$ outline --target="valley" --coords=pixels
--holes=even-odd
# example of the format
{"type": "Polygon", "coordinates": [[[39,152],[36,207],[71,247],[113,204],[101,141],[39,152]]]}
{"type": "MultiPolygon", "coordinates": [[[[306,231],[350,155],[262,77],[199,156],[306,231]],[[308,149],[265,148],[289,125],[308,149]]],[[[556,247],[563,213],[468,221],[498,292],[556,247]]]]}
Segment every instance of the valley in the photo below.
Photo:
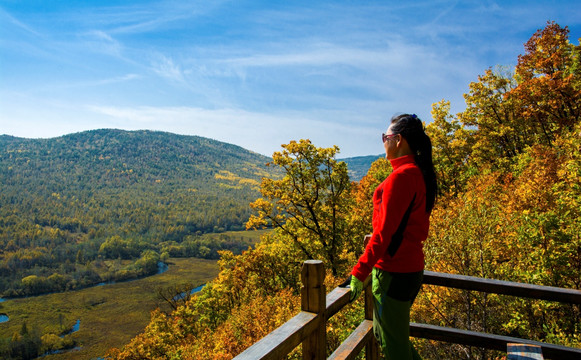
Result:
{"type": "Polygon", "coordinates": [[[0,312],[8,314],[10,318],[8,322],[0,323],[0,339],[11,339],[14,333],[20,333],[24,323],[29,333],[39,332],[43,337],[51,333],[55,336],[73,328],[79,320],[78,330],[63,337],[68,341],[74,342],[74,349],[45,357],[47,359],[91,359],[104,356],[111,347],[121,347],[144,329],[150,320],[150,312],[158,308],[162,311],[170,311],[171,307],[158,296],[158,290],[189,283],[193,288],[212,280],[218,273],[217,261],[193,258],[169,258],[169,269],[163,273],[135,280],[77,290],[17,299],[9,299],[1,303],[0,312]]]}

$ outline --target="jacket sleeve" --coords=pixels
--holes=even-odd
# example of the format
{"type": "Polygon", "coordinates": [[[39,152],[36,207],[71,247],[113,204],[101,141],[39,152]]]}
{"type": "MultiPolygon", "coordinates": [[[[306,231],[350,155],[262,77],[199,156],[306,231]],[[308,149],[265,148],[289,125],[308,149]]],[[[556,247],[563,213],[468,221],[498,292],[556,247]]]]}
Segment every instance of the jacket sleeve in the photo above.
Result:
{"type": "Polygon", "coordinates": [[[382,192],[374,195],[374,212],[377,211],[374,215],[373,228],[373,234],[358,262],[353,269],[352,275],[357,277],[361,282],[365,280],[378,260],[388,256],[387,251],[394,235],[400,226],[406,212],[414,198],[415,194],[413,184],[414,179],[404,172],[398,173],[392,173],[380,186],[377,190],[382,192]]]}

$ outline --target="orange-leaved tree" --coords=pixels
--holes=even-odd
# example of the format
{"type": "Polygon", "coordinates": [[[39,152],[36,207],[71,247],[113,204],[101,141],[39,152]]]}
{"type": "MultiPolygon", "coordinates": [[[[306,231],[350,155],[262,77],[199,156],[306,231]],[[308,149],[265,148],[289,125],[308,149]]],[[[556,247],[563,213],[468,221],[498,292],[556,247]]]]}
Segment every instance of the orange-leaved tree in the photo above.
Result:
{"type": "Polygon", "coordinates": [[[511,97],[516,98],[519,105],[518,110],[520,114],[535,131],[538,136],[535,140],[539,143],[552,145],[555,135],[561,133],[564,129],[571,130],[580,119],[581,113],[581,105],[579,101],[581,93],[581,74],[579,53],[580,49],[579,45],[575,46],[568,41],[569,31],[567,27],[562,27],[554,22],[549,22],[545,28],[537,31],[525,45],[525,54],[519,56],[515,74],[519,85],[511,92],[511,97]]]}
{"type": "Polygon", "coordinates": [[[458,119],[472,138],[471,161],[481,166],[491,166],[495,168],[505,168],[511,158],[521,153],[529,146],[536,144],[551,145],[556,137],[565,130],[570,130],[580,120],[581,110],[579,100],[581,93],[580,46],[571,44],[568,38],[568,27],[561,28],[558,24],[550,22],[545,28],[537,31],[525,45],[525,54],[519,56],[517,65],[514,71],[504,68],[489,69],[474,82],[469,85],[469,92],[465,94],[466,110],[458,114],[458,119]]]}

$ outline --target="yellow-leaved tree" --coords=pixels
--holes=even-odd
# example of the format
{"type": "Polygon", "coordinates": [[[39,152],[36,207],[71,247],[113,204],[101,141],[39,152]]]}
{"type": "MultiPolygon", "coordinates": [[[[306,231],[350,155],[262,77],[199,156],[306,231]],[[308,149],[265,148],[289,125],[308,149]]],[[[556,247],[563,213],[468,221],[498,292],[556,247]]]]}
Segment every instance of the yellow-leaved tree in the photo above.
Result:
{"type": "Polygon", "coordinates": [[[258,212],[250,217],[246,228],[271,227],[276,229],[279,236],[287,239],[303,253],[302,259],[322,259],[335,276],[339,275],[343,264],[343,250],[354,237],[348,222],[353,203],[350,193],[351,184],[348,177],[346,164],[335,159],[339,147],[325,148],[317,148],[308,140],[299,140],[282,146],[284,151],[274,152],[272,164],[283,168],[284,175],[282,179],[263,179],[261,187],[262,197],[249,205],[258,212]]]}

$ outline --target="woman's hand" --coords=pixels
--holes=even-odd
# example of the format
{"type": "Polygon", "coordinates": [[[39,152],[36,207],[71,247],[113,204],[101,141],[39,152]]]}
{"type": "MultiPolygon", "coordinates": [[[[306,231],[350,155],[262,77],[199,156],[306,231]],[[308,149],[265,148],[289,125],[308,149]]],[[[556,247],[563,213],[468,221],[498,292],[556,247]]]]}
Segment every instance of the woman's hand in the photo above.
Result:
{"type": "Polygon", "coordinates": [[[361,293],[363,289],[363,282],[362,282],[354,276],[352,274],[351,278],[350,287],[351,292],[350,301],[352,302],[356,300],[359,296],[361,293]]]}

